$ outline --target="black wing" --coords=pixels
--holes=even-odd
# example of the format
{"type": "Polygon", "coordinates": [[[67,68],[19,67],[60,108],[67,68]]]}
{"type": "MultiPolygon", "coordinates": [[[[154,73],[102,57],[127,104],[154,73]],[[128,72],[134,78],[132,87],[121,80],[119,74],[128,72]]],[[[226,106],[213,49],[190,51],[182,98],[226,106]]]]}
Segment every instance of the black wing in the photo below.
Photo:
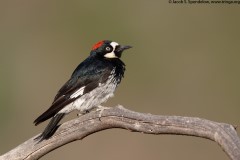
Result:
{"type": "Polygon", "coordinates": [[[70,79],[64,84],[55,97],[53,102],[49,109],[46,111],[41,115],[34,121],[35,125],[37,125],[42,122],[52,117],[56,114],[67,105],[72,102],[74,101],[81,96],[91,91],[99,85],[99,83],[104,83],[107,79],[111,73],[112,68],[113,67],[104,65],[101,61],[95,60],[88,58],[77,67],[73,73],[70,79]],[[77,97],[69,97],[73,94],[79,89],[84,86],[85,87],[82,95],[81,95],[77,97]]]}

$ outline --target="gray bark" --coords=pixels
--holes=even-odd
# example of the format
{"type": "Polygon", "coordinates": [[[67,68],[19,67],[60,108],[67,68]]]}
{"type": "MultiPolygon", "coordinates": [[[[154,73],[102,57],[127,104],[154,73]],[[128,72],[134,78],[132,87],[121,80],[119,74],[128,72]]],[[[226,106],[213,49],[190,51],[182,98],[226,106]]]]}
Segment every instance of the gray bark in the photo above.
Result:
{"type": "Polygon", "coordinates": [[[120,106],[105,110],[101,114],[101,118],[99,118],[99,112],[92,112],[67,122],[61,125],[56,132],[50,139],[39,142],[34,140],[38,135],[31,138],[15,148],[1,156],[0,155],[0,160],[31,160],[38,159],[55,149],[71,142],[82,139],[87,136],[96,132],[112,128],[119,128],[141,133],[158,135],[161,134],[186,135],[204,138],[214,141],[220,145],[220,146],[232,160],[240,160],[240,140],[233,126],[228,124],[215,122],[204,119],[192,117],[168,116],[156,115],[140,113],[128,110],[120,106]]]}

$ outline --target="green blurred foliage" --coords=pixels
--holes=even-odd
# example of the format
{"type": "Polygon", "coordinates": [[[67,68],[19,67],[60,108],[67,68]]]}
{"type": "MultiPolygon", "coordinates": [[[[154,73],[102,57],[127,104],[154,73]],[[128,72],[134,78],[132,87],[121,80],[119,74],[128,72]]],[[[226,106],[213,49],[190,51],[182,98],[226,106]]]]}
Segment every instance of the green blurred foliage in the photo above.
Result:
{"type": "MultiPolygon", "coordinates": [[[[93,44],[102,39],[108,39],[134,46],[134,48],[126,52],[122,58],[127,66],[127,71],[124,79],[113,98],[105,105],[110,106],[121,104],[132,110],[156,114],[194,116],[232,124],[239,124],[240,86],[239,61],[240,57],[239,50],[240,25],[239,21],[240,11],[238,5],[189,5],[178,5],[170,4],[166,1],[125,1],[85,1],[81,0],[65,1],[60,1],[1,0],[0,5],[0,61],[1,65],[0,92],[0,123],[1,127],[0,140],[0,154],[4,153],[31,137],[42,131],[46,124],[35,127],[32,122],[40,114],[48,108],[57,91],[69,77],[74,68],[87,57],[93,44]]],[[[162,136],[145,135],[116,129],[101,132],[90,136],[81,141],[69,144],[50,153],[41,159],[130,159],[193,159],[197,160],[204,159],[213,159],[224,160],[228,158],[218,145],[208,140],[190,137],[160,135],[162,136]]],[[[68,119],[76,118],[76,114],[72,114],[68,119]]]]}

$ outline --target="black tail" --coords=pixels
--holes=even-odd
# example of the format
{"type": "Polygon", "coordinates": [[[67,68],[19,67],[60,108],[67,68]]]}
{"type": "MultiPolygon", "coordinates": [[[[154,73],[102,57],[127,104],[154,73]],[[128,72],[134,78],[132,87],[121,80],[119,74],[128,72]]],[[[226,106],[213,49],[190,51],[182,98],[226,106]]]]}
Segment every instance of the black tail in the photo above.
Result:
{"type": "Polygon", "coordinates": [[[47,126],[44,130],[42,134],[38,137],[35,139],[38,139],[39,141],[43,141],[42,140],[50,138],[55,132],[59,126],[58,124],[60,121],[65,115],[64,113],[58,113],[60,114],[56,114],[51,120],[47,126]]]}

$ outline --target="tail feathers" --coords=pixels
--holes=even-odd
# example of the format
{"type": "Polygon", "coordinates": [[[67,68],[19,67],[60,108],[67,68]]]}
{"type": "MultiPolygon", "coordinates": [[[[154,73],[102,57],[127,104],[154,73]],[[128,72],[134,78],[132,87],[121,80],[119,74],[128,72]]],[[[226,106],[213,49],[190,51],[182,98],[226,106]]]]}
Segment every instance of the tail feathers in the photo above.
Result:
{"type": "Polygon", "coordinates": [[[59,126],[58,124],[60,121],[65,115],[64,113],[58,113],[60,114],[56,114],[51,120],[43,132],[40,136],[36,138],[37,140],[42,141],[42,140],[50,138],[55,132],[59,126]]]}
{"type": "Polygon", "coordinates": [[[41,123],[50,118],[54,116],[54,114],[57,114],[53,112],[49,113],[51,112],[48,112],[48,110],[45,112],[37,118],[34,122],[35,126],[36,126],[41,123]]]}

